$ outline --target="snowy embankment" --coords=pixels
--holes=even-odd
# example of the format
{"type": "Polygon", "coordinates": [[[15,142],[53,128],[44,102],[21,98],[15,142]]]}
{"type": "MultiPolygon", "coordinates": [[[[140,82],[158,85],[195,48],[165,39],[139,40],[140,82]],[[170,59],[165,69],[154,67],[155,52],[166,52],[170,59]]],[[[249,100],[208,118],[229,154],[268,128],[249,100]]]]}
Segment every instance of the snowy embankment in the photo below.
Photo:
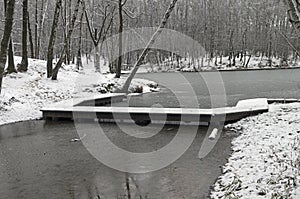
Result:
{"type": "MultiPolygon", "coordinates": [[[[291,58],[287,61],[283,61],[282,59],[278,58],[272,58],[272,63],[270,67],[270,62],[269,58],[265,57],[258,57],[252,56],[246,68],[245,59],[236,58],[236,62],[233,67],[232,62],[230,67],[229,56],[221,58],[223,59],[218,58],[208,59],[209,58],[201,59],[183,58],[176,60],[170,58],[165,60],[161,63],[159,65],[155,64],[146,64],[142,66],[139,72],[172,72],[176,71],[185,72],[213,71],[224,71],[247,70],[260,70],[275,69],[300,68],[300,62],[291,58]]],[[[247,56],[246,63],[249,61],[247,56]]]]}
{"type": "Polygon", "coordinates": [[[236,123],[226,127],[228,132],[239,133],[241,134],[233,140],[233,153],[228,162],[223,168],[223,175],[217,181],[211,195],[212,198],[243,198],[247,199],[266,198],[300,198],[300,108],[300,104],[292,104],[288,105],[270,105],[270,112],[257,116],[244,119],[236,123]]]}
{"type": "MultiPolygon", "coordinates": [[[[53,81],[46,78],[46,62],[39,60],[29,60],[29,67],[28,72],[7,75],[4,79],[2,92],[0,95],[0,125],[16,122],[41,118],[42,116],[40,109],[46,105],[77,97],[85,97],[96,94],[112,92],[116,89],[121,88],[126,78],[115,79],[113,74],[103,75],[94,72],[93,67],[87,67],[81,71],[77,71],[75,66],[65,66],[59,71],[58,81],[53,81]]],[[[139,79],[135,79],[130,88],[130,93],[141,92],[145,93],[147,92],[156,91],[158,86],[155,82],[139,79]]],[[[16,57],[16,63],[20,63],[20,57],[16,57]]]]}

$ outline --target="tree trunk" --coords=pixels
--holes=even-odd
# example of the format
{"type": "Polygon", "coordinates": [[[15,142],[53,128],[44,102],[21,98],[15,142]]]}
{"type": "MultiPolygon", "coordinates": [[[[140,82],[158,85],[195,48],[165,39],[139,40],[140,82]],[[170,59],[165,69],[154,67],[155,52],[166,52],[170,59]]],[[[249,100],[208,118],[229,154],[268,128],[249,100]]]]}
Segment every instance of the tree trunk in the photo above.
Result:
{"type": "Polygon", "coordinates": [[[7,51],[10,38],[12,30],[13,20],[14,8],[15,4],[15,0],[5,0],[6,9],[5,16],[5,23],[4,30],[1,42],[0,51],[0,92],[1,94],[2,86],[3,75],[5,67],[5,66],[7,59],[7,51]]]}
{"type": "Polygon", "coordinates": [[[17,71],[15,67],[14,59],[13,44],[11,37],[9,42],[8,57],[8,64],[7,68],[6,73],[10,74],[13,73],[17,73],[17,71]]]}
{"type": "Polygon", "coordinates": [[[35,23],[34,27],[35,43],[35,57],[37,60],[39,51],[38,46],[38,0],[36,0],[35,3],[35,23]]]}
{"type": "Polygon", "coordinates": [[[29,12],[27,13],[28,17],[28,28],[29,38],[31,53],[31,58],[34,58],[35,56],[34,51],[34,47],[32,33],[30,21],[29,16],[29,12]]]}
{"type": "MultiPolygon", "coordinates": [[[[14,59],[13,44],[12,40],[12,36],[11,36],[9,41],[8,56],[8,64],[7,68],[6,73],[10,74],[13,73],[17,73],[17,71],[15,67],[14,59]]],[[[7,0],[5,0],[4,3],[4,9],[6,13],[7,1],[7,0]]]]}
{"type": "Polygon", "coordinates": [[[122,65],[123,49],[123,9],[122,0],[119,0],[119,54],[117,67],[116,72],[116,78],[120,78],[121,76],[122,65]]]}
{"type": "MultiPolygon", "coordinates": [[[[272,45],[273,33],[271,26],[270,29],[269,36],[268,51],[268,66],[271,67],[272,67],[272,51],[273,43],[272,45]]],[[[274,23],[270,24],[273,25],[273,24],[274,23]]]]}
{"type": "Polygon", "coordinates": [[[18,65],[18,71],[23,72],[27,71],[28,69],[28,60],[27,43],[27,39],[28,27],[27,29],[28,21],[28,0],[23,0],[23,11],[22,28],[22,59],[21,64],[18,65]]]}
{"type": "Polygon", "coordinates": [[[130,75],[127,79],[123,87],[119,92],[126,93],[128,93],[128,90],[130,85],[140,66],[149,52],[152,46],[161,33],[163,29],[166,25],[171,14],[175,7],[178,0],[172,0],[172,1],[168,9],[165,14],[161,23],[159,27],[152,37],[151,39],[143,51],[135,65],[133,70],[130,75]]]}
{"type": "Polygon", "coordinates": [[[53,66],[54,52],[53,54],[54,48],[54,44],[55,44],[57,28],[60,14],[60,12],[62,4],[62,0],[57,0],[56,3],[55,11],[53,21],[52,26],[49,43],[48,47],[47,60],[47,76],[49,79],[52,75],[53,66]]]}
{"type": "Polygon", "coordinates": [[[94,56],[94,63],[95,71],[99,73],[101,73],[100,58],[100,49],[99,45],[96,45],[94,51],[95,51],[94,56]]]}
{"type": "Polygon", "coordinates": [[[79,36],[78,48],[77,55],[77,65],[79,71],[82,67],[83,69],[82,58],[82,29],[83,25],[84,9],[83,11],[80,18],[79,36]]]}
{"type": "Polygon", "coordinates": [[[37,52],[36,54],[38,59],[41,58],[40,55],[41,39],[43,34],[44,26],[45,16],[47,11],[48,5],[48,0],[42,0],[41,4],[39,20],[38,32],[37,45],[37,52]]]}
{"type": "MultiPolygon", "coordinates": [[[[67,64],[70,64],[71,62],[71,56],[72,58],[71,53],[71,41],[72,43],[71,38],[68,42],[68,45],[66,51],[66,56],[67,64]]],[[[71,21],[72,17],[71,19],[72,5],[72,0],[69,0],[68,3],[68,7],[69,9],[68,14],[69,22],[67,23],[71,24],[71,21]]]]}
{"type": "Polygon", "coordinates": [[[233,44],[233,35],[234,33],[232,29],[230,32],[229,45],[228,47],[230,51],[229,52],[229,67],[231,67],[235,65],[234,61],[235,61],[234,49],[233,44]]]}

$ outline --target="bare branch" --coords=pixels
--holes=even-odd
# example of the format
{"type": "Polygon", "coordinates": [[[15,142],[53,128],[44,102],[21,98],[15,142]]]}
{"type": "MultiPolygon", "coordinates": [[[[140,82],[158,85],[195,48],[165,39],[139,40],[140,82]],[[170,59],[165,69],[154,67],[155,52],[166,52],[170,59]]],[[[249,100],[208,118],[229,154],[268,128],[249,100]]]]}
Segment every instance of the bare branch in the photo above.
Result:
{"type": "MultiPolygon", "coordinates": [[[[123,4],[122,2],[121,5],[122,7],[125,6],[128,0],[124,0],[123,4]]],[[[120,0],[121,2],[123,1],[121,0],[120,0]]]]}
{"type": "Polygon", "coordinates": [[[97,45],[97,42],[94,37],[94,32],[93,32],[91,27],[90,22],[87,11],[85,9],[85,16],[88,28],[90,35],[95,46],[97,45]]]}
{"type": "Polygon", "coordinates": [[[123,7],[123,11],[125,14],[127,16],[132,19],[134,19],[140,16],[142,16],[140,15],[142,14],[136,15],[132,12],[129,10],[127,9],[129,8],[123,7]]]}

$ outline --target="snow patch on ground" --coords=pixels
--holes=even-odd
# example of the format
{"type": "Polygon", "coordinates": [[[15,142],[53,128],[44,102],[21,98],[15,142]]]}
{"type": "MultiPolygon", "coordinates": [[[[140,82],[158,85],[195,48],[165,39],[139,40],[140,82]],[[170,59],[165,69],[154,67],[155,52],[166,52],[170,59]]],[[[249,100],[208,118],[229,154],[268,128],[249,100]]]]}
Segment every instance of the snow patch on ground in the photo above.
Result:
{"type": "Polygon", "coordinates": [[[300,198],[300,119],[300,104],[291,104],[289,105],[270,105],[270,112],[262,114],[258,116],[246,118],[234,124],[226,126],[229,132],[240,133],[238,137],[233,140],[233,153],[228,162],[223,168],[223,175],[217,181],[211,195],[212,198],[256,198],[300,198]]]}
{"type": "MultiPolygon", "coordinates": [[[[115,79],[113,74],[102,75],[94,72],[94,68],[91,66],[87,66],[82,70],[78,71],[76,65],[64,66],[62,67],[58,75],[58,81],[53,81],[47,78],[46,77],[46,62],[41,60],[33,60],[29,59],[29,70],[25,73],[18,73],[7,75],[4,79],[2,92],[0,95],[0,125],[16,122],[42,118],[42,114],[39,110],[45,106],[73,98],[86,97],[97,94],[113,92],[115,90],[121,88],[121,87],[126,79],[124,77],[120,79],[115,79]]],[[[138,92],[142,93],[158,91],[158,85],[154,82],[141,79],[134,79],[130,88],[130,92],[134,93],[138,92]]],[[[21,59],[20,57],[16,57],[14,62],[19,63],[21,59]]]]}

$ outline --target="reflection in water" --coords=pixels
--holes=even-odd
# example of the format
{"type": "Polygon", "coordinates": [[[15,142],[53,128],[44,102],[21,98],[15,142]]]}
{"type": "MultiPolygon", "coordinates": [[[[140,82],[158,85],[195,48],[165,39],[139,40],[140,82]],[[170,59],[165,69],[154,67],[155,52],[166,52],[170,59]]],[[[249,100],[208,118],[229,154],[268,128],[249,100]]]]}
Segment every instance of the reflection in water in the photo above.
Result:
{"type": "MultiPolygon", "coordinates": [[[[202,160],[197,159],[201,143],[206,133],[206,128],[201,128],[192,146],[181,158],[171,165],[159,171],[140,175],[122,173],[105,166],[92,157],[80,142],[70,142],[73,138],[78,137],[73,124],[69,122],[51,122],[46,124],[42,121],[35,121],[9,125],[0,127],[1,138],[0,143],[0,198],[60,198],[64,199],[103,198],[137,198],[159,199],[170,198],[202,198],[208,194],[209,188],[220,174],[220,166],[226,162],[226,158],[230,152],[230,137],[224,133],[222,138],[209,156],[202,160]]],[[[122,147],[135,151],[150,151],[162,147],[172,139],[176,133],[176,127],[166,126],[160,133],[149,139],[144,139],[140,142],[136,139],[131,139],[121,132],[115,124],[102,124],[103,128],[111,140],[122,147]]]]}

